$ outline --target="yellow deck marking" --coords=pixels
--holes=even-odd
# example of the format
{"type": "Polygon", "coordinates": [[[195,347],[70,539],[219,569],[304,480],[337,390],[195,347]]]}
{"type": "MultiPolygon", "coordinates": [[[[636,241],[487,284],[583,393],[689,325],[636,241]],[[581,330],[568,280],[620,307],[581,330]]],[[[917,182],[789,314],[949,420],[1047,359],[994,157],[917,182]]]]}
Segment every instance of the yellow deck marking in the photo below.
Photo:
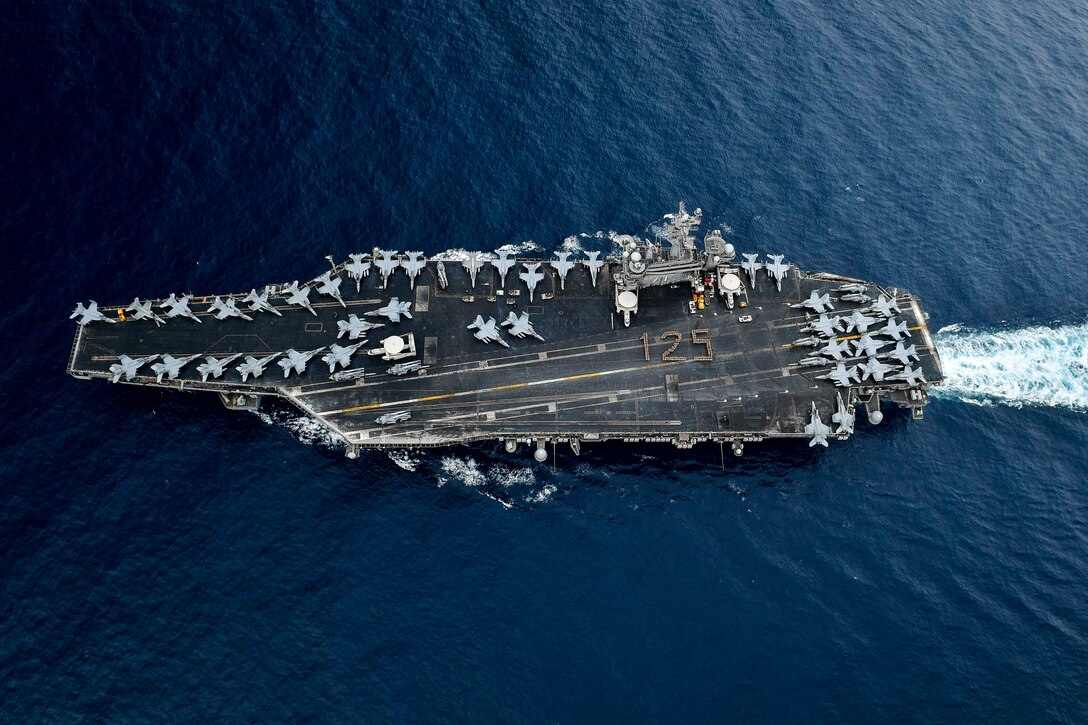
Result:
{"type": "MultiPolygon", "coordinates": [[[[836,340],[841,341],[860,339],[861,335],[851,335],[849,336],[837,337],[836,340]]],[[[918,326],[907,328],[910,331],[916,331],[928,329],[926,325],[918,326]]],[[[799,347],[791,343],[781,346],[787,348],[799,347]]]]}

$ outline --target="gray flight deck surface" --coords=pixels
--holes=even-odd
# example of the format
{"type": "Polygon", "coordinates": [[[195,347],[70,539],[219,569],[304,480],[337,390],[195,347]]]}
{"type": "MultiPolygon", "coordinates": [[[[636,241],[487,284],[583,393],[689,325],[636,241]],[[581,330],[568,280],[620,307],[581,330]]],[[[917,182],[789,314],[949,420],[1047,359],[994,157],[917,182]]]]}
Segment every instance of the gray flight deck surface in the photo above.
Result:
{"type": "MultiPolygon", "coordinates": [[[[78,328],[68,368],[73,376],[220,393],[228,407],[252,410],[263,396],[280,395],[345,439],[351,456],[361,447],[431,446],[487,439],[527,443],[541,451],[545,443],[569,442],[578,451],[582,442],[615,439],[671,442],[683,448],[705,440],[728,443],[738,455],[746,443],[780,437],[813,438],[812,419],[830,424],[836,412],[862,403],[874,423],[881,399],[894,401],[920,418],[927,387],[943,380],[940,361],[918,300],[907,293],[833,275],[805,273],[790,265],[778,291],[775,278],[762,268],[753,276],[727,257],[711,264],[709,253],[674,248],[705,265],[697,276],[705,307],[693,301],[693,283],[664,281],[637,287],[637,309],[625,325],[616,285],[633,288],[627,256],[608,259],[594,284],[584,258],[566,274],[565,284],[549,260],[518,260],[501,287],[499,270],[486,261],[476,272],[476,287],[460,261],[427,261],[412,284],[403,267],[391,273],[386,289],[376,267],[357,285],[339,264],[331,278],[343,278],[339,291],[345,304],[312,289],[309,300],[315,313],[287,302],[279,293],[287,285],[273,285],[268,300],[280,315],[243,304],[244,294],[233,295],[239,310],[252,317],[219,319],[208,311],[216,296],[190,298],[190,308],[203,323],[179,315],[159,323],[147,317],[109,323],[96,317],[78,328]],[[892,322],[907,324],[904,345],[914,345],[921,379],[889,380],[904,367],[885,356],[897,341],[879,331],[889,320],[873,311],[869,332],[883,347],[874,358],[852,348],[843,360],[847,367],[880,359],[892,364],[887,378],[843,385],[815,377],[830,372],[839,361],[814,359],[820,348],[793,344],[815,332],[802,330],[819,317],[813,310],[793,307],[817,292],[830,295],[831,315],[848,316],[873,304],[844,302],[838,286],[862,284],[872,298],[884,293],[900,307],[892,322]],[[347,346],[360,341],[337,336],[339,323],[353,314],[380,326],[367,331],[347,370],[363,370],[362,378],[335,381],[322,357],[333,343],[347,346]],[[237,368],[249,356],[260,358],[291,348],[303,352],[325,347],[308,361],[304,372],[285,377],[277,356],[260,375],[243,383],[237,368]],[[152,366],[166,354],[178,358],[200,355],[182,367],[176,379],[157,382],[152,366]],[[410,334],[417,354],[382,360],[383,339],[410,334]],[[220,378],[202,382],[197,367],[211,355],[219,359],[237,354],[220,378]],[[393,296],[411,304],[410,315],[398,321],[364,314],[385,306],[393,296]],[[743,281],[730,310],[723,289],[701,283],[731,272],[743,281]],[[477,317],[494,318],[501,340],[484,344],[468,327],[477,317]],[[528,313],[535,336],[514,337],[504,323],[511,313],[528,313]],[[110,372],[121,356],[150,359],[130,379],[110,372]],[[521,274],[526,261],[543,261],[532,303],[521,274]],[[398,376],[387,372],[393,365],[417,361],[424,367],[398,376]],[[408,419],[378,424],[378,417],[408,410],[408,419]]],[[[859,339],[861,332],[838,330],[820,341],[859,339]]],[[[832,426],[831,438],[847,438],[854,427],[852,416],[848,426],[832,426]]],[[[117,319],[117,305],[98,307],[107,318],[117,319]]]]}

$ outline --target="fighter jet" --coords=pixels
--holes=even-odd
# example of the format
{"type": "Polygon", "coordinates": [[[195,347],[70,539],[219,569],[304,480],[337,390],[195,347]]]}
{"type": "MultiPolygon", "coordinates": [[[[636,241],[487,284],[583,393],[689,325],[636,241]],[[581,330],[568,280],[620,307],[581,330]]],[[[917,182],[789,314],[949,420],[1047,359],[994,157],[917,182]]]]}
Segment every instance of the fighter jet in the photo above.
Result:
{"type": "Polygon", "coordinates": [[[84,307],[82,302],[77,303],[77,306],[69,318],[74,319],[79,316],[78,325],[83,326],[93,321],[102,321],[114,324],[118,321],[106,316],[98,310],[98,305],[96,301],[91,300],[88,306],[84,307]]]}
{"type": "Polygon", "coordinates": [[[874,357],[870,357],[868,361],[859,365],[862,374],[861,379],[866,380],[871,377],[874,381],[879,382],[883,381],[886,374],[895,369],[894,367],[886,364],[874,357]]]}
{"type": "Polygon", "coordinates": [[[361,368],[356,369],[344,370],[330,375],[330,380],[337,382],[362,379],[366,372],[361,368]]]}
{"type": "Polygon", "coordinates": [[[412,289],[414,289],[416,278],[420,272],[426,265],[426,259],[423,252],[409,251],[405,253],[407,258],[401,262],[410,280],[412,289]]]}
{"type": "Polygon", "coordinates": [[[873,304],[870,309],[878,313],[886,318],[890,318],[901,311],[895,298],[886,296],[881,294],[873,304]]]}
{"type": "Polygon", "coordinates": [[[830,301],[830,295],[826,293],[822,295],[817,291],[813,291],[807,299],[795,304],[791,304],[790,307],[802,309],[807,308],[813,310],[814,312],[821,313],[832,309],[832,305],[830,301]]]}
{"type": "Polygon", "coordinates": [[[439,284],[442,289],[446,289],[448,286],[448,280],[445,266],[443,261],[437,261],[436,268],[439,284]]]}
{"type": "Polygon", "coordinates": [[[337,320],[338,330],[337,339],[341,338],[346,332],[350,339],[354,340],[364,336],[365,332],[371,329],[385,326],[380,323],[372,323],[368,321],[362,320],[355,314],[351,314],[347,320],[337,320]]]}
{"type": "Polygon", "coordinates": [[[315,279],[318,284],[316,289],[319,294],[323,294],[332,297],[338,301],[342,306],[347,307],[340,292],[340,286],[342,283],[342,278],[338,275],[334,278],[331,271],[327,271],[315,279]]]}
{"type": "Polygon", "coordinates": [[[907,327],[906,321],[901,321],[897,324],[894,319],[889,319],[885,325],[876,332],[890,337],[898,341],[904,337],[910,338],[911,334],[907,327]]]}
{"type": "Polygon", "coordinates": [[[883,354],[883,357],[898,360],[903,366],[908,366],[911,360],[918,360],[919,357],[913,344],[905,348],[900,340],[894,349],[883,354]]]}
{"type": "Polygon", "coordinates": [[[254,287],[242,302],[249,303],[249,308],[252,312],[265,311],[270,312],[278,316],[283,316],[269,301],[269,290],[266,288],[259,294],[254,287]]]}
{"type": "Polygon", "coordinates": [[[783,280],[789,272],[789,265],[783,263],[784,255],[767,255],[770,261],[764,264],[764,266],[769,276],[775,279],[777,288],[780,293],[781,285],[783,280]]]}
{"type": "Polygon", "coordinates": [[[866,292],[868,288],[865,284],[850,283],[839,286],[836,290],[837,293],[852,293],[857,294],[866,292]]]}
{"type": "Polygon", "coordinates": [[[797,364],[803,367],[814,367],[823,366],[829,364],[827,359],[822,357],[807,357],[800,360],[797,364]]]}
{"type": "Polygon", "coordinates": [[[491,264],[500,273],[501,286],[505,289],[505,281],[508,271],[517,264],[516,260],[509,258],[513,252],[506,250],[496,250],[497,257],[491,260],[491,264]]]}
{"type": "Polygon", "coordinates": [[[837,386],[844,387],[849,387],[852,381],[858,380],[857,366],[846,367],[845,363],[839,361],[835,369],[821,375],[815,377],[819,379],[825,379],[833,381],[837,386]]]}
{"type": "Polygon", "coordinates": [[[175,359],[171,354],[164,354],[161,361],[153,364],[152,369],[156,374],[156,381],[161,384],[164,374],[169,381],[175,379],[180,373],[181,368],[201,355],[198,354],[175,359]]]}
{"type": "Polygon", "coordinates": [[[853,342],[855,354],[858,356],[863,356],[873,357],[888,343],[883,341],[876,340],[868,333],[863,333],[860,338],[853,342]]]}
{"type": "Polygon", "coordinates": [[[561,289],[565,289],[565,278],[571,269],[575,266],[574,262],[569,261],[570,252],[554,252],[557,259],[550,262],[551,266],[556,270],[560,278],[561,284],[561,289]]]}
{"type": "Polygon", "coordinates": [[[874,318],[863,315],[860,311],[856,310],[848,317],[844,318],[848,331],[857,331],[863,333],[867,331],[869,327],[878,321],[874,318]]]}
{"type": "Polygon", "coordinates": [[[847,406],[842,397],[840,392],[837,396],[837,411],[832,416],[832,421],[837,424],[836,434],[852,434],[854,430],[854,426],[856,415],[851,406],[847,406]]]}
{"type": "Polygon", "coordinates": [[[371,265],[371,261],[364,261],[366,255],[362,253],[356,254],[349,254],[350,261],[346,263],[345,268],[350,278],[356,280],[357,292],[359,291],[362,279],[369,276],[371,265]]]}
{"type": "Polygon", "coordinates": [[[228,364],[241,356],[241,352],[221,359],[213,356],[208,356],[205,363],[198,365],[197,370],[201,375],[202,382],[206,382],[209,375],[217,379],[224,373],[225,369],[228,364]]]}
{"type": "Polygon", "coordinates": [[[813,401],[811,417],[809,423],[805,428],[805,433],[812,436],[809,442],[809,447],[817,445],[828,446],[827,436],[831,433],[830,427],[823,423],[814,402],[813,401]]]}
{"type": "Polygon", "coordinates": [[[306,287],[300,288],[296,280],[282,290],[282,295],[288,304],[297,305],[303,307],[316,316],[317,314],[309,301],[310,287],[306,287]]]}
{"type": "Polygon", "coordinates": [[[131,381],[140,367],[159,356],[153,355],[133,359],[126,355],[120,355],[118,363],[111,364],[109,369],[112,374],[111,382],[118,383],[123,374],[126,381],[131,381]]]}
{"type": "Polygon", "coordinates": [[[405,410],[384,414],[376,418],[375,422],[380,425],[388,425],[406,421],[410,419],[411,415],[410,411],[405,410]]]}
{"type": "Polygon", "coordinates": [[[831,338],[835,336],[837,332],[841,330],[842,324],[842,319],[838,316],[829,317],[827,314],[820,314],[819,319],[810,323],[802,330],[816,332],[825,337],[831,338]]]}
{"type": "Polygon", "coordinates": [[[599,259],[601,251],[585,251],[587,259],[582,262],[588,267],[594,287],[597,285],[598,272],[606,263],[599,259]]]}
{"type": "Polygon", "coordinates": [[[242,382],[246,382],[249,376],[257,378],[262,375],[267,364],[281,354],[277,352],[258,359],[252,356],[246,355],[243,363],[237,366],[236,370],[241,374],[242,382]]]}
{"type": "Polygon", "coordinates": [[[909,385],[921,384],[926,382],[923,372],[920,368],[914,368],[908,364],[903,370],[888,377],[892,380],[900,380],[905,382],[909,385]]]}
{"type": "Polygon", "coordinates": [[[469,274],[471,281],[471,286],[475,289],[477,274],[482,267],[484,261],[480,252],[474,251],[467,253],[466,259],[462,261],[462,265],[469,274]]]}
{"type": "Polygon", "coordinates": [[[139,298],[135,298],[131,304],[125,308],[125,312],[131,312],[134,320],[149,319],[153,319],[158,327],[165,321],[152,311],[152,301],[148,300],[142,304],[139,298]]]}
{"type": "Polygon", "coordinates": [[[322,361],[329,365],[330,373],[334,373],[338,364],[343,368],[348,368],[351,362],[351,356],[365,343],[365,339],[348,346],[340,346],[334,343],[329,348],[331,351],[322,357],[322,361]]]}
{"type": "Polygon", "coordinates": [[[838,360],[842,360],[845,354],[849,354],[850,348],[848,341],[840,341],[836,339],[832,339],[827,342],[824,347],[817,351],[818,353],[838,360]]]}
{"type": "Polygon", "coordinates": [[[848,294],[839,295],[841,300],[847,302],[861,304],[868,303],[871,299],[868,295],[859,293],[852,293],[848,294]]]}
{"type": "Polygon", "coordinates": [[[475,321],[469,324],[466,329],[475,329],[474,337],[479,340],[485,343],[489,343],[494,340],[505,347],[509,347],[508,343],[502,339],[498,331],[495,318],[491,317],[485,322],[481,316],[477,315],[475,321]]]}
{"type": "Polygon", "coordinates": [[[518,316],[514,312],[510,312],[508,318],[501,324],[510,327],[509,333],[519,338],[523,338],[528,335],[536,338],[541,341],[545,340],[534,330],[527,311],[518,316]]]}
{"type": "Polygon", "coordinates": [[[284,370],[284,378],[289,377],[290,373],[293,371],[300,375],[305,371],[308,361],[315,355],[325,349],[324,346],[316,349],[305,352],[299,352],[293,348],[289,348],[284,354],[285,357],[276,362],[284,370]]]}
{"type": "Polygon", "coordinates": [[[189,309],[189,298],[186,294],[178,298],[175,294],[171,293],[169,297],[158,306],[161,309],[167,310],[165,314],[167,318],[172,318],[181,316],[190,318],[202,324],[202,321],[189,309]]]}
{"type": "Polygon", "coordinates": [[[740,266],[746,271],[747,271],[751,282],[754,288],[756,282],[756,275],[759,270],[764,267],[764,264],[757,261],[758,257],[758,254],[746,253],[741,254],[745,260],[740,266]]]}
{"type": "Polygon", "coordinates": [[[380,308],[365,313],[366,316],[384,316],[393,322],[400,322],[402,316],[412,319],[412,315],[410,311],[411,302],[401,302],[398,297],[392,297],[388,304],[380,308]]]}
{"type": "Polygon", "coordinates": [[[825,341],[820,338],[812,336],[808,336],[794,341],[791,345],[795,346],[814,347],[821,345],[825,341]]]}
{"type": "Polygon", "coordinates": [[[237,308],[235,300],[229,296],[224,300],[216,295],[211,305],[207,311],[215,313],[215,317],[220,320],[226,319],[230,317],[239,317],[243,319],[251,321],[251,317],[242,312],[237,308]]]}
{"type": "Polygon", "coordinates": [[[394,376],[402,376],[415,371],[422,372],[424,369],[421,361],[417,360],[413,360],[393,365],[387,369],[387,373],[394,376]]]}
{"type": "Polygon", "coordinates": [[[373,254],[374,264],[381,273],[383,281],[383,288],[387,287],[389,276],[400,266],[400,262],[394,257],[398,252],[375,249],[373,254]]]}
{"type": "Polygon", "coordinates": [[[526,271],[519,274],[520,279],[526,283],[530,296],[530,301],[533,302],[534,292],[537,284],[544,279],[544,274],[539,271],[542,263],[522,263],[526,271]]]}

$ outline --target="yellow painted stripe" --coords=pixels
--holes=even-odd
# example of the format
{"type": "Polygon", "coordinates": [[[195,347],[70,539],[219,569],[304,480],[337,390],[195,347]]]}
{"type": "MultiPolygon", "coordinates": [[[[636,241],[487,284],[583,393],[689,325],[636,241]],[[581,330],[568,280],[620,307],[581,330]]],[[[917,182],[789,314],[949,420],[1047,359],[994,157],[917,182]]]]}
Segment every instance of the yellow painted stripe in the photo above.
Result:
{"type": "MultiPolygon", "coordinates": [[[[837,341],[843,341],[860,339],[861,335],[851,335],[836,338],[837,341]]],[[[917,331],[927,329],[927,325],[918,326],[907,328],[910,331],[917,331]]],[[[785,348],[799,347],[791,343],[782,346],[785,348]]]]}

